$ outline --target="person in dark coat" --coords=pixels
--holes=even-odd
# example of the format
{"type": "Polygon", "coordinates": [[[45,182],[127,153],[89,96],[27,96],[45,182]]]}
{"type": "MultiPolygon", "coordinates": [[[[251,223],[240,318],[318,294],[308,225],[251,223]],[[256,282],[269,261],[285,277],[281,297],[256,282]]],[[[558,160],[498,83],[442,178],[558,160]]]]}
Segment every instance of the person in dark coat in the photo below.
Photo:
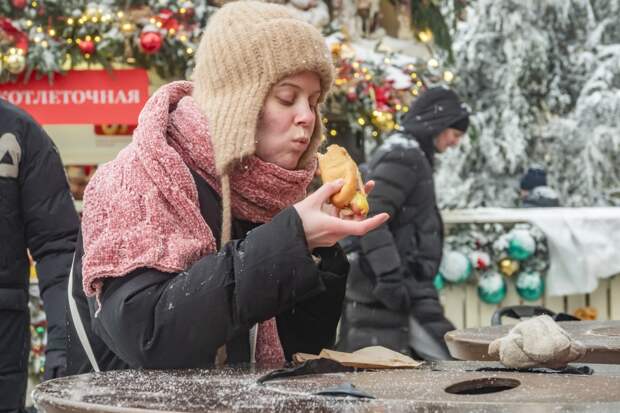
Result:
{"type": "Polygon", "coordinates": [[[522,204],[522,207],[528,208],[545,207],[559,207],[559,198],[557,192],[552,188],[548,186],[547,181],[546,172],[542,166],[535,165],[530,167],[521,179],[520,184],[520,196],[522,204]]]}
{"type": "Polygon", "coordinates": [[[339,349],[350,352],[371,345],[381,345],[400,352],[427,359],[443,359],[449,357],[443,338],[444,334],[454,328],[451,322],[445,318],[433,281],[442,258],[443,224],[436,203],[433,179],[433,155],[457,144],[469,125],[469,114],[454,92],[445,87],[430,88],[414,101],[403,122],[404,130],[392,134],[374,153],[367,166],[367,178],[376,182],[376,188],[369,196],[370,214],[388,213],[391,217],[389,222],[361,237],[349,237],[341,243],[348,255],[351,265],[340,331],[339,349]]]}
{"type": "Polygon", "coordinates": [[[327,183],[307,197],[306,190],[317,171],[316,153],[322,133],[319,106],[332,85],[333,69],[330,53],[322,36],[315,28],[293,17],[284,6],[257,2],[234,2],[227,4],[211,17],[196,54],[195,82],[174,82],[163,87],[150,98],[142,112],[131,144],[113,161],[100,167],[85,190],[82,228],[70,283],[72,321],[69,372],[129,368],[199,368],[228,363],[254,362],[266,365],[281,365],[297,352],[315,353],[333,345],[343,299],[349,265],[337,242],[346,236],[363,234],[388,220],[386,213],[361,221],[338,218],[338,210],[323,210],[323,204],[342,187],[342,182],[327,183]]]}
{"type": "Polygon", "coordinates": [[[47,319],[47,340],[44,379],[60,377],[65,369],[65,318],[67,277],[78,231],[79,223],[60,156],[52,141],[40,126],[27,114],[7,101],[0,99],[0,333],[0,411],[20,412],[24,407],[28,373],[28,361],[30,346],[29,285],[29,268],[28,249],[36,263],[39,279],[39,289],[47,319]]]}

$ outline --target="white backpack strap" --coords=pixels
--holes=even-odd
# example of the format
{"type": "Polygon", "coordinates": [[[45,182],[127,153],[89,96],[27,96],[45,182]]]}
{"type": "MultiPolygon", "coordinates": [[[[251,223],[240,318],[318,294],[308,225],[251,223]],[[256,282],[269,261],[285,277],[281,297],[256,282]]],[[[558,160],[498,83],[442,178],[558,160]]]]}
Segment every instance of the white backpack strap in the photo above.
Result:
{"type": "Polygon", "coordinates": [[[72,294],[73,284],[73,274],[75,258],[75,252],[72,261],[71,268],[68,280],[68,296],[70,312],[70,315],[78,335],[79,340],[95,372],[100,372],[100,370],[84,328],[80,315],[78,311],[76,302],[72,294]]]}
{"type": "Polygon", "coordinates": [[[256,360],[256,350],[257,332],[258,324],[256,324],[250,329],[249,333],[250,349],[250,362],[255,364],[256,360]]]}

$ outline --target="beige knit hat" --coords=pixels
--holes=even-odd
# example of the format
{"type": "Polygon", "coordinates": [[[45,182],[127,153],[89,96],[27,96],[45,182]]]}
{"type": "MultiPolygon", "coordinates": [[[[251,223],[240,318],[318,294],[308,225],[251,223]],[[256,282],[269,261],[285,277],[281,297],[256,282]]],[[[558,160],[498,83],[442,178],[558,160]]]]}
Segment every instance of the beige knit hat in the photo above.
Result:
{"type": "MultiPolygon", "coordinates": [[[[311,71],[319,74],[321,85],[321,103],[330,89],[333,79],[333,65],[330,52],[320,32],[312,26],[298,19],[284,6],[253,1],[237,1],[225,5],[210,18],[195,56],[196,64],[193,75],[194,85],[193,97],[206,115],[215,152],[217,172],[225,176],[236,161],[255,153],[255,140],[259,114],[272,87],[285,77],[304,71],[311,71]]],[[[321,118],[317,108],[317,119],[309,147],[300,162],[300,167],[304,167],[319,147],[322,128],[321,118]]]]}

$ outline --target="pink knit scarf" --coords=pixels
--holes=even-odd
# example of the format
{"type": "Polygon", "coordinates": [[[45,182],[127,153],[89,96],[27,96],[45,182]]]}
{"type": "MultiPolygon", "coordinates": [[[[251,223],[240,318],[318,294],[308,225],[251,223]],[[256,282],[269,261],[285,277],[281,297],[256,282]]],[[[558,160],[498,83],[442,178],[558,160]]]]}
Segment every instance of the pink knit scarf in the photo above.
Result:
{"type": "MultiPolygon", "coordinates": [[[[191,97],[192,86],[191,82],[175,82],[163,87],[149,99],[142,112],[131,144],[119,153],[116,159],[100,167],[85,191],[82,227],[84,248],[83,265],[83,285],[86,295],[91,296],[99,293],[103,278],[124,276],[136,269],[146,267],[172,273],[185,270],[202,257],[216,251],[216,242],[211,230],[201,215],[196,186],[190,172],[190,168],[200,174],[216,191],[220,192],[219,178],[215,170],[214,153],[208,131],[207,120],[191,97]]],[[[302,199],[316,169],[315,161],[302,170],[287,170],[253,156],[242,161],[230,174],[232,211],[235,218],[261,223],[269,221],[284,208],[302,199]]],[[[281,362],[284,357],[275,326],[275,319],[259,324],[257,343],[257,362],[281,362]]]]}

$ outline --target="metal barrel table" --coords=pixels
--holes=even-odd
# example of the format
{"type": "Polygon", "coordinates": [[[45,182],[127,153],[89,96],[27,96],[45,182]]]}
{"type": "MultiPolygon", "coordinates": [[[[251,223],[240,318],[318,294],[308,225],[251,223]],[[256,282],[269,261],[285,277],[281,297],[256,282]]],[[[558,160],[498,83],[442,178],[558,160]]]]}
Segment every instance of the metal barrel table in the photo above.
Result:
{"type": "Polygon", "coordinates": [[[256,379],[266,372],[250,367],[204,370],[159,371],[155,370],[132,370],[85,374],[52,380],[38,385],[33,392],[33,400],[41,413],[76,413],[81,412],[126,413],[163,412],[174,413],[205,412],[209,411],[236,412],[272,411],[279,412],[302,411],[325,412],[468,412],[488,413],[509,412],[620,412],[620,365],[589,365],[595,370],[593,375],[555,374],[541,374],[505,371],[476,371],[481,367],[501,367],[497,362],[438,362],[415,369],[387,370],[306,375],[293,378],[285,378],[258,384],[256,379]],[[375,398],[359,398],[316,395],[322,391],[350,385],[375,398]]]}
{"type": "MultiPolygon", "coordinates": [[[[585,356],[578,361],[585,363],[620,364],[620,321],[568,321],[557,323],[575,339],[581,341],[587,349],[585,356]]],[[[460,360],[498,360],[488,355],[488,346],[494,340],[507,334],[513,326],[508,325],[472,328],[450,331],[444,336],[451,355],[460,360]]]]}

